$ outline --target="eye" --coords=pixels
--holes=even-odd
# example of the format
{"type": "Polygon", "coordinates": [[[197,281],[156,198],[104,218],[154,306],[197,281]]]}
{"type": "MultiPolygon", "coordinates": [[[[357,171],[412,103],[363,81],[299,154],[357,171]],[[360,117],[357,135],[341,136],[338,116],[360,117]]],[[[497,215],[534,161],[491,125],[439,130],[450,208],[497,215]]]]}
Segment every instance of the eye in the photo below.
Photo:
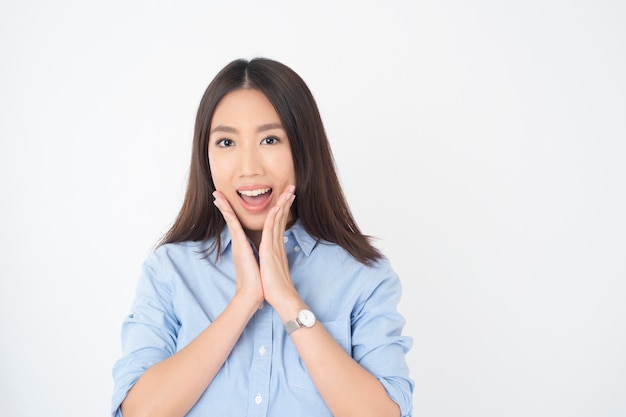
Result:
{"type": "Polygon", "coordinates": [[[266,144],[270,145],[278,143],[281,140],[274,136],[268,136],[261,141],[262,144],[266,144]]]}
{"type": "Polygon", "coordinates": [[[234,142],[230,139],[225,138],[221,139],[220,138],[217,142],[216,140],[216,145],[219,147],[229,147],[234,146],[234,142]]]}

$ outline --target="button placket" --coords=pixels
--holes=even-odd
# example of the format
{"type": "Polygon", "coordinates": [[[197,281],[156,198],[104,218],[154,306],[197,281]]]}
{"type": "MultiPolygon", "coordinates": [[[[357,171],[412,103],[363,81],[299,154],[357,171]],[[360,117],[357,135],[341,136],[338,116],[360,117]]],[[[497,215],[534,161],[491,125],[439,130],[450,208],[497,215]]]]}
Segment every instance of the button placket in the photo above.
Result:
{"type": "Polygon", "coordinates": [[[250,383],[249,390],[251,402],[248,415],[256,417],[266,417],[268,409],[268,400],[270,379],[273,321],[273,309],[268,304],[262,309],[258,309],[254,317],[254,344],[252,362],[250,372],[250,383]]]}

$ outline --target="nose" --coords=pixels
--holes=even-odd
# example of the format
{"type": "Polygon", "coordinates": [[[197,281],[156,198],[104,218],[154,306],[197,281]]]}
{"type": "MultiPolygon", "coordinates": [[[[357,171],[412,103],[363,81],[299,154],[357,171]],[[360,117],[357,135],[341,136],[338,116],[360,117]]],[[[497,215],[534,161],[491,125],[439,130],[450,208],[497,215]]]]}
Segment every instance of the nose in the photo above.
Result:
{"type": "Polygon", "coordinates": [[[239,171],[241,176],[252,176],[261,174],[263,170],[261,158],[260,154],[255,146],[242,146],[239,157],[239,171]]]}

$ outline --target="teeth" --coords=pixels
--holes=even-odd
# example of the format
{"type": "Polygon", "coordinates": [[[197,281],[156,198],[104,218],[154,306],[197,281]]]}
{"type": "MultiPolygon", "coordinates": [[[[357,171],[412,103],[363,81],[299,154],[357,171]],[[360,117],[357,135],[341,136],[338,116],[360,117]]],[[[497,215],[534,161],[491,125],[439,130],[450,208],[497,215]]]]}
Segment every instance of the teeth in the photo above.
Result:
{"type": "Polygon", "coordinates": [[[259,195],[264,194],[270,191],[270,188],[263,188],[265,189],[247,190],[243,191],[239,191],[240,194],[243,195],[251,197],[254,197],[259,195]]]}

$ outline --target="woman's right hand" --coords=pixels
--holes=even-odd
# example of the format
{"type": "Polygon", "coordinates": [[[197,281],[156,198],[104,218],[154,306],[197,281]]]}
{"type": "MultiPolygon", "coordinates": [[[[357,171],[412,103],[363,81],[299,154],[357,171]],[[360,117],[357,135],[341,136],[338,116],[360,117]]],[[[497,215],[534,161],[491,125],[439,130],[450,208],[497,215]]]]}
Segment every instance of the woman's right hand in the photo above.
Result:
{"type": "Polygon", "coordinates": [[[215,206],[219,209],[225,220],[231,236],[231,242],[236,275],[236,296],[240,295],[247,299],[249,298],[257,307],[263,302],[264,298],[259,266],[254,255],[253,251],[241,224],[225,196],[220,191],[215,191],[213,194],[215,206]]]}

